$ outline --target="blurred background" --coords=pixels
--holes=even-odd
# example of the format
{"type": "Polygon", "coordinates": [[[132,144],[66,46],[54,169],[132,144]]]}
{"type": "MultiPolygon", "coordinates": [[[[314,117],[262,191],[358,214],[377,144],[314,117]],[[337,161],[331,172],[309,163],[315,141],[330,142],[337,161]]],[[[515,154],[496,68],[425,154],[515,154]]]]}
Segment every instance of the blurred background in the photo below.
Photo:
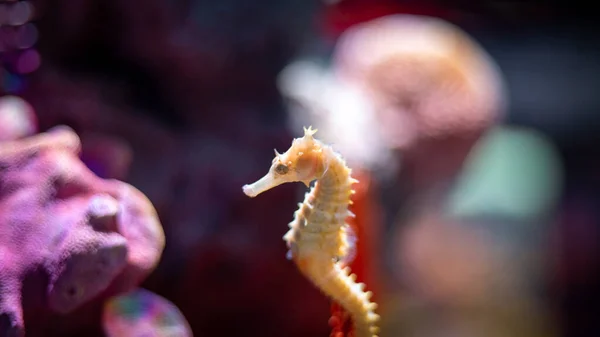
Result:
{"type": "MultiPolygon", "coordinates": [[[[330,302],[287,261],[283,235],[304,192],[303,184],[282,186],[251,200],[240,189],[267,172],[275,148],[284,152],[306,124],[320,129],[316,136],[338,147],[361,179],[358,225],[362,277],[374,293],[382,320],[381,336],[600,336],[600,141],[600,62],[599,22],[592,9],[578,3],[537,1],[265,0],[147,0],[143,1],[33,0],[0,2],[0,134],[19,138],[63,124],[72,127],[83,140],[82,161],[98,176],[126,181],[145,193],[157,209],[167,240],[161,263],[141,286],[167,299],[180,309],[196,336],[329,336],[330,302]]],[[[61,336],[103,336],[99,325],[62,331],[61,336]]]]}

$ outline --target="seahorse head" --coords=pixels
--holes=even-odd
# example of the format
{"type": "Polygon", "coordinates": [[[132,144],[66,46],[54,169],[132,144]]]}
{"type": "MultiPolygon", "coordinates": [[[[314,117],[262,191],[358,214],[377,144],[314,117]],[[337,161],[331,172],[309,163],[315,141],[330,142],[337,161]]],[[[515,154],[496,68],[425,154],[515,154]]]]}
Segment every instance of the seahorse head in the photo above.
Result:
{"type": "Polygon", "coordinates": [[[310,182],[321,177],[326,169],[326,164],[323,152],[323,144],[312,136],[318,131],[310,127],[304,129],[304,137],[294,139],[290,148],[285,153],[281,154],[275,150],[275,157],[267,174],[257,181],[251,184],[244,185],[243,190],[245,194],[251,197],[255,197],[259,194],[284,183],[293,182],[302,182],[309,187],[310,182]]]}

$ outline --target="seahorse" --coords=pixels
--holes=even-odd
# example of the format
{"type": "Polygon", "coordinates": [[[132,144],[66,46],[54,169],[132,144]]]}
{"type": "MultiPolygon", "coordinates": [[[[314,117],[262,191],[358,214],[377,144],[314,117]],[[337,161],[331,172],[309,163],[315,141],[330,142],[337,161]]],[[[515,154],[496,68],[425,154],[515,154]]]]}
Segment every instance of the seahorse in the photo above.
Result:
{"type": "Polygon", "coordinates": [[[338,303],[350,314],[356,337],[377,337],[379,315],[375,313],[376,303],[370,301],[372,291],[365,291],[365,283],[356,283],[356,277],[347,265],[353,258],[355,247],[355,236],[351,228],[346,222],[346,218],[354,216],[348,208],[352,203],[351,197],[355,193],[351,186],[359,181],[351,177],[351,171],[340,154],[331,147],[313,136],[318,131],[310,126],[304,129],[304,137],[293,139],[291,147],[282,155],[275,150],[275,157],[267,174],[254,183],[243,186],[243,192],[250,197],[254,197],[281,184],[291,182],[303,182],[308,188],[315,179],[315,184],[305,196],[304,202],[298,204],[299,208],[295,213],[293,221],[289,223],[289,231],[283,236],[288,248],[287,258],[294,261],[301,273],[326,295],[338,303]]]}

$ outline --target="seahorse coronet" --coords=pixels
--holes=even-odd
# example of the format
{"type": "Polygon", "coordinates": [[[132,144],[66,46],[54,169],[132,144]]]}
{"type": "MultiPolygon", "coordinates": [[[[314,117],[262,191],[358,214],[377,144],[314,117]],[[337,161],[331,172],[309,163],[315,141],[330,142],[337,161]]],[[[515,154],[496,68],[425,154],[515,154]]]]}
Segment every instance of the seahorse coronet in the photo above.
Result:
{"type": "Polygon", "coordinates": [[[311,181],[317,181],[305,195],[303,202],[298,204],[298,209],[294,214],[294,220],[288,224],[289,230],[282,238],[289,249],[286,257],[295,262],[301,273],[326,295],[342,306],[350,315],[354,322],[354,337],[377,337],[379,316],[374,312],[377,307],[375,302],[369,301],[374,293],[365,290],[366,284],[356,282],[357,277],[346,264],[350,262],[353,257],[356,239],[351,228],[346,222],[347,217],[356,217],[348,208],[353,204],[351,199],[356,192],[351,186],[359,182],[351,177],[352,169],[347,166],[342,156],[331,147],[313,137],[317,130],[310,127],[304,129],[304,137],[293,139],[291,148],[282,155],[275,151],[276,156],[267,175],[252,184],[243,186],[243,190],[248,196],[253,197],[283,183],[292,182],[303,182],[308,186],[311,181]],[[285,170],[277,169],[283,162],[287,166],[285,170]]]}

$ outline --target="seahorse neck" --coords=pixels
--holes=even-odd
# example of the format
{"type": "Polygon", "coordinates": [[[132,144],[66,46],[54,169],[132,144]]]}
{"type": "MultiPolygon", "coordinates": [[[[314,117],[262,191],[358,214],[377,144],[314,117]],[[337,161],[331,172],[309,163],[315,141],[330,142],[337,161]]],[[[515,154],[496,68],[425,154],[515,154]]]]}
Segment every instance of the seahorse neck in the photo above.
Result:
{"type": "Polygon", "coordinates": [[[314,191],[316,199],[324,201],[331,198],[340,201],[338,197],[341,195],[349,196],[351,192],[351,187],[350,176],[351,170],[346,165],[340,155],[335,152],[330,147],[324,148],[324,155],[327,161],[325,164],[326,169],[322,177],[318,179],[315,185],[314,191]]]}

